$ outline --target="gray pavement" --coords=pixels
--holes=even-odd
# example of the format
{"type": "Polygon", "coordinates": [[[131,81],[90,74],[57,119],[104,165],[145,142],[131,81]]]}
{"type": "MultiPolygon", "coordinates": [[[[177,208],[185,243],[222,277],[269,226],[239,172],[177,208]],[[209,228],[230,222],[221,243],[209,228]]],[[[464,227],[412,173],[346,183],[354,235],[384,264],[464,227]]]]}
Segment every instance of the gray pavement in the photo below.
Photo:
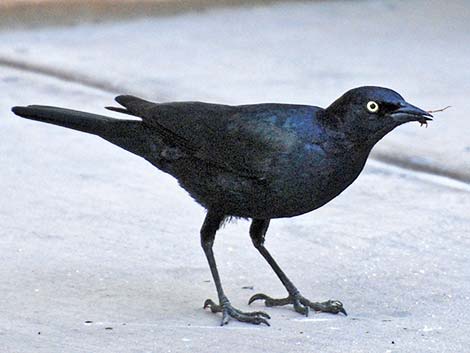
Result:
{"type": "MultiPolygon", "coordinates": [[[[0,145],[1,184],[0,279],[0,352],[466,352],[470,325],[465,310],[470,301],[469,231],[470,185],[457,180],[469,180],[468,100],[468,48],[462,44],[468,35],[468,6],[458,1],[441,8],[437,2],[373,2],[296,4],[214,11],[112,24],[1,32],[0,39],[1,140],[0,145]],[[342,91],[356,85],[373,83],[393,87],[415,104],[430,109],[454,104],[425,130],[412,125],[398,129],[377,146],[375,158],[455,177],[450,180],[372,160],[356,183],[328,205],[312,213],[295,218],[274,221],[268,235],[268,246],[304,294],[314,300],[342,299],[350,317],[314,314],[306,320],[288,308],[268,308],[272,327],[254,327],[235,322],[218,328],[219,318],[201,309],[204,299],[216,296],[197,234],[205,213],[171,179],[142,160],[96,137],[11,117],[11,105],[38,103],[59,105],[99,112],[111,102],[115,93],[137,93],[156,100],[195,99],[234,103],[274,101],[327,104],[342,91]],[[381,22],[388,30],[376,29],[381,22]]],[[[246,300],[256,291],[284,296],[283,288],[249,242],[247,222],[240,221],[227,226],[218,237],[215,250],[225,287],[234,305],[247,310],[246,300]]]]}
{"type": "Polygon", "coordinates": [[[119,92],[128,91],[159,100],[176,99],[205,100],[233,103],[272,101],[326,105],[352,86],[375,84],[394,88],[412,102],[429,110],[451,105],[452,109],[437,115],[432,129],[418,129],[413,125],[404,126],[386,138],[374,151],[377,158],[470,182],[470,121],[466,114],[470,109],[468,94],[470,90],[470,46],[462,44],[469,41],[470,25],[470,7],[465,0],[448,2],[418,1],[386,1],[289,3],[264,7],[218,10],[168,17],[104,25],[91,25],[0,33],[0,62],[8,60],[94,83],[119,92]]]}

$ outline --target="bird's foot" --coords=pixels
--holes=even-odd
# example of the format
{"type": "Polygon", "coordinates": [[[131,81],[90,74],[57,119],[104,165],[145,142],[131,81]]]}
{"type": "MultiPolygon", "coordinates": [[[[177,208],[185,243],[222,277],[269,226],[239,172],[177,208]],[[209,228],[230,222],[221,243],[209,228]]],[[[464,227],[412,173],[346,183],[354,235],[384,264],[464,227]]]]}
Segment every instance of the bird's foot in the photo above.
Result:
{"type": "Polygon", "coordinates": [[[270,316],[264,312],[260,311],[250,312],[243,312],[238,309],[234,308],[227,299],[222,300],[220,304],[214,303],[211,299],[207,299],[204,303],[204,309],[209,308],[213,313],[217,313],[221,312],[222,316],[221,327],[227,324],[231,318],[235,319],[239,321],[258,325],[263,324],[270,326],[270,325],[267,319],[270,319],[270,316]]]}
{"type": "Polygon", "coordinates": [[[289,304],[293,304],[295,311],[306,316],[309,314],[309,309],[313,309],[314,311],[331,313],[335,314],[342,313],[346,316],[348,316],[341,302],[337,300],[330,300],[323,302],[312,302],[305,298],[299,293],[280,299],[275,299],[261,293],[259,293],[252,296],[249,300],[249,304],[257,300],[264,300],[266,306],[270,307],[277,306],[281,306],[289,304]]]}

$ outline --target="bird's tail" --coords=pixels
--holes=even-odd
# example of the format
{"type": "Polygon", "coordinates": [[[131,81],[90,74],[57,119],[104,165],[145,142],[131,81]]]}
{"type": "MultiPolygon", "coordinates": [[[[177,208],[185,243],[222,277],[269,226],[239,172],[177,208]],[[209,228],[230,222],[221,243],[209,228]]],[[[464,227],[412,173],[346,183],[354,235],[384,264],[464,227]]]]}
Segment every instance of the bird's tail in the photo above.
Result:
{"type": "Polygon", "coordinates": [[[91,134],[97,135],[110,142],[126,150],[138,155],[143,156],[150,153],[149,151],[150,145],[149,140],[149,136],[141,121],[137,120],[132,120],[116,119],[104,116],[78,111],[56,107],[35,105],[23,107],[13,107],[12,110],[16,115],[29,119],[61,126],[91,134]]]}
{"type": "MultiPolygon", "coordinates": [[[[116,129],[115,122],[121,122],[122,120],[84,112],[56,107],[35,105],[32,105],[24,107],[13,107],[12,110],[16,115],[29,119],[57,125],[87,133],[94,134],[105,138],[116,129]]],[[[126,120],[124,121],[133,122],[130,120],[126,120]]]]}

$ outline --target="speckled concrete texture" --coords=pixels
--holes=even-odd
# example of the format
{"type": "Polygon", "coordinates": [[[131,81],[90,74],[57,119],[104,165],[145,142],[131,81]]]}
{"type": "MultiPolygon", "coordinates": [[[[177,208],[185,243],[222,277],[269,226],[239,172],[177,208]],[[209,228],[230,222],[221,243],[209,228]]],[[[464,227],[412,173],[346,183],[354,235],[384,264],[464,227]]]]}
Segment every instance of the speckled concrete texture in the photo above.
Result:
{"type": "MultiPolygon", "coordinates": [[[[469,122],[466,118],[469,71],[467,66],[468,4],[458,1],[447,4],[429,1],[366,1],[360,2],[294,3],[214,10],[170,17],[101,24],[4,31],[0,33],[0,173],[0,252],[0,352],[453,352],[468,350],[470,322],[464,309],[469,306],[470,250],[469,122]],[[378,84],[394,88],[413,104],[429,109],[452,105],[452,109],[437,115],[427,130],[413,123],[398,129],[378,145],[373,158],[357,181],[339,197],[321,209],[299,217],[273,221],[266,240],[269,249],[304,295],[314,300],[340,299],[348,311],[349,317],[319,314],[304,319],[290,308],[265,308],[257,302],[250,307],[265,310],[272,316],[270,329],[233,322],[223,328],[218,326],[221,318],[201,309],[205,299],[217,297],[197,235],[205,212],[178,187],[176,182],[143,160],[93,136],[17,118],[10,113],[10,106],[37,103],[64,106],[117,116],[101,108],[111,104],[115,93],[136,93],[155,100],[205,100],[232,103],[275,101],[326,105],[348,88],[363,84],[378,84]]],[[[225,226],[216,239],[215,252],[226,291],[235,306],[248,311],[247,300],[255,291],[284,296],[283,287],[253,247],[248,235],[248,222],[240,221],[225,226]]]]}

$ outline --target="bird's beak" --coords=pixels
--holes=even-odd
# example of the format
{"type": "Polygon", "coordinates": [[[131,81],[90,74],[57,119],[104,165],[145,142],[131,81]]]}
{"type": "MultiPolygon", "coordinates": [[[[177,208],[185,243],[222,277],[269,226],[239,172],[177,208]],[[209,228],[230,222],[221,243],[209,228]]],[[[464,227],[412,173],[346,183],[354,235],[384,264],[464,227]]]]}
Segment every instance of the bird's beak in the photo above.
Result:
{"type": "Polygon", "coordinates": [[[405,102],[401,104],[401,106],[390,114],[391,116],[396,122],[401,123],[416,121],[420,122],[422,124],[427,124],[427,121],[432,121],[432,116],[430,113],[423,110],[410,104],[405,102]]]}

